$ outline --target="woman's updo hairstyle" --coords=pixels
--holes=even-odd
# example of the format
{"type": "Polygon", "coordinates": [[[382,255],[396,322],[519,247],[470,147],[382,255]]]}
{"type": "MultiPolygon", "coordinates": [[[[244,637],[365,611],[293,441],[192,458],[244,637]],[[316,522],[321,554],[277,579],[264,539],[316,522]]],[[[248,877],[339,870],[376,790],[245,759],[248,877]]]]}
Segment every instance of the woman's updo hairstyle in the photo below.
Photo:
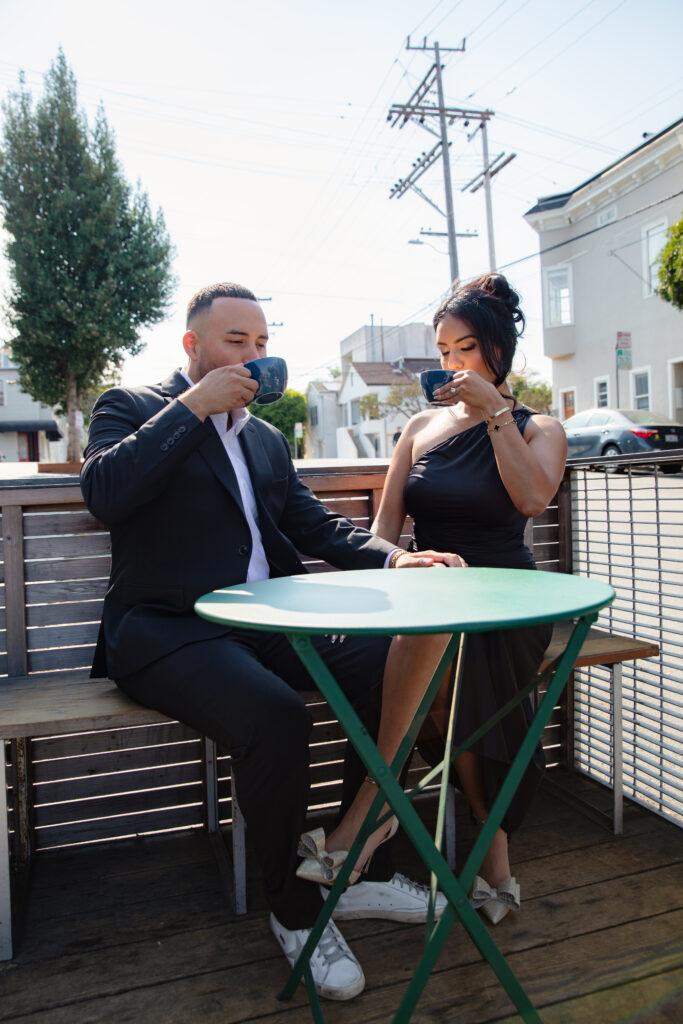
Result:
{"type": "Polygon", "coordinates": [[[459,286],[453,294],[444,300],[434,315],[433,324],[435,330],[444,318],[449,315],[467,321],[479,343],[483,359],[495,377],[495,387],[501,385],[510,372],[518,338],[524,330],[525,318],[520,307],[520,298],[503,275],[492,273],[479,277],[465,285],[459,286]]]}

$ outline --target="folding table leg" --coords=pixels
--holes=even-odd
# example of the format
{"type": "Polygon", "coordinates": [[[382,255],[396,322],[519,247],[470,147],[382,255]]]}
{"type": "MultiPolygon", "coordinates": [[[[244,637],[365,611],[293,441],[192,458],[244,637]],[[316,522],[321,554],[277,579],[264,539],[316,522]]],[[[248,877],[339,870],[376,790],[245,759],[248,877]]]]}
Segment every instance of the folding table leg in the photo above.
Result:
{"type": "Polygon", "coordinates": [[[10,870],[10,858],[7,811],[7,785],[5,743],[1,740],[2,766],[0,773],[0,960],[10,960],[13,954],[12,945],[11,881],[10,870]]]}

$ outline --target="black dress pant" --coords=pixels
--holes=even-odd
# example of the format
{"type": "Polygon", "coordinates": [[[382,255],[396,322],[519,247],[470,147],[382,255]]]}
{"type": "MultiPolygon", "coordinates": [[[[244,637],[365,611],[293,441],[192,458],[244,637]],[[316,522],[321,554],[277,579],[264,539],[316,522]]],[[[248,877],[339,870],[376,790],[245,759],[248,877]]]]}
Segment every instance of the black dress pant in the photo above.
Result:
{"type": "MultiPolygon", "coordinates": [[[[312,726],[311,716],[298,692],[312,687],[312,679],[287,640],[279,634],[235,629],[218,638],[187,645],[116,683],[135,700],[177,719],[216,741],[230,753],[238,798],[249,832],[250,840],[262,866],[268,903],[280,922],[289,929],[311,927],[323,902],[317,885],[296,878],[298,839],[305,826],[309,789],[309,739],[312,726]]],[[[381,683],[390,637],[349,637],[333,644],[327,637],[316,637],[313,643],[371,735],[376,736],[379,720],[381,683]]],[[[350,803],[367,771],[349,743],[347,743],[342,810],[350,803]]],[[[373,859],[367,878],[382,879],[392,877],[389,844],[382,845],[373,859]]]]}

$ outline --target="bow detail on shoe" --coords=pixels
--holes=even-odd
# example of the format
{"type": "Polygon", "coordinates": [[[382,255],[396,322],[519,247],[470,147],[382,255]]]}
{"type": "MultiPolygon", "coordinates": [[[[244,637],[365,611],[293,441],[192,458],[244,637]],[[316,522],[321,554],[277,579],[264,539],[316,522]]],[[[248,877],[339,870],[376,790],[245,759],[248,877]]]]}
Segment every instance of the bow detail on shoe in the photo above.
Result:
{"type": "Polygon", "coordinates": [[[506,879],[497,887],[491,887],[481,876],[475,876],[470,896],[470,902],[473,908],[479,910],[491,901],[497,901],[505,906],[507,910],[520,910],[520,887],[514,877],[506,879]]]}
{"type": "Polygon", "coordinates": [[[340,850],[329,853],[325,849],[325,830],[320,827],[301,835],[297,849],[297,855],[304,858],[296,872],[299,877],[329,885],[336,879],[340,867],[344,862],[347,856],[347,851],[340,850]]]}

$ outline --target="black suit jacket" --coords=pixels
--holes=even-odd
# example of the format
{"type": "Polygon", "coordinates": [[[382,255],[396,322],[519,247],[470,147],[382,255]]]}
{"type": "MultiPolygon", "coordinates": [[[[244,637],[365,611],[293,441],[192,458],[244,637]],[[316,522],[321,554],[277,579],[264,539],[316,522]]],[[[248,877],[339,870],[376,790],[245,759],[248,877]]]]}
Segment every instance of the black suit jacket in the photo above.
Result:
{"type": "MultiPolygon", "coordinates": [[[[234,470],[211,420],[201,421],[177,398],[189,385],[178,370],[159,386],[112,389],[100,396],[93,410],[81,478],[84,499],[91,512],[111,530],[112,562],[93,674],[121,678],[186,644],[226,633],[226,628],[201,619],[192,611],[196,598],[209,591],[245,581],[253,544],[234,470]]],[[[264,547],[273,577],[305,572],[297,551],[323,559],[341,569],[381,567],[393,546],[326,508],[296,476],[286,438],[268,423],[251,416],[239,436],[252,481],[264,547]]]]}

